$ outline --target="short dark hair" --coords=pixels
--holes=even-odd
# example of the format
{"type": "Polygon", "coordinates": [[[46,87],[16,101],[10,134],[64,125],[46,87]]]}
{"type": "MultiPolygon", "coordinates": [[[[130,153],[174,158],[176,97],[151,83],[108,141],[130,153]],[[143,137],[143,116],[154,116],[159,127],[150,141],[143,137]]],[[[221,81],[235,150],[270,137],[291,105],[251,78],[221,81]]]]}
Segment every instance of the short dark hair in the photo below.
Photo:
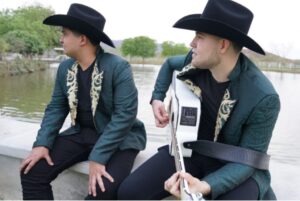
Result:
{"type": "Polygon", "coordinates": [[[243,47],[237,43],[235,42],[231,42],[232,44],[232,46],[234,50],[236,53],[240,53],[241,52],[243,47]]]}
{"type": "Polygon", "coordinates": [[[94,46],[99,46],[100,44],[100,40],[94,39],[90,37],[85,34],[84,34],[77,30],[68,28],[72,31],[73,34],[78,36],[83,35],[85,35],[90,41],[94,46]]]}

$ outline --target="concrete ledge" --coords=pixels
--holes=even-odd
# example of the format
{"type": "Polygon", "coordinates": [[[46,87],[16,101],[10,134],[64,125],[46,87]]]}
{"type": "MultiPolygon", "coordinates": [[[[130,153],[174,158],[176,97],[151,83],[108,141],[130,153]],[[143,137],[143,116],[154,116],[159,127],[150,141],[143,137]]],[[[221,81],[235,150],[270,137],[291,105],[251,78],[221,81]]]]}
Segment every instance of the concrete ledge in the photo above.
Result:
{"type": "MultiPolygon", "coordinates": [[[[20,159],[24,159],[30,152],[31,151],[33,142],[36,136],[35,132],[34,134],[26,135],[19,135],[11,137],[6,138],[0,142],[0,155],[1,155],[12,158],[20,159]]],[[[135,169],[143,163],[146,159],[151,157],[156,151],[158,147],[163,145],[162,143],[152,142],[147,144],[147,149],[140,152],[136,158],[133,168],[133,170],[135,169]]],[[[87,162],[81,162],[71,167],[70,169],[76,172],[82,173],[84,174],[88,174],[88,166],[87,162]]]]}
{"type": "MultiPolygon", "coordinates": [[[[19,173],[19,167],[21,162],[30,152],[37,133],[32,131],[38,131],[38,126],[40,125],[13,121],[0,119],[2,129],[6,132],[0,132],[0,173],[0,199],[18,200],[22,199],[22,194],[19,173]],[[13,129],[14,133],[11,132],[12,129],[5,129],[9,125],[4,123],[10,123],[10,127],[15,123],[19,125],[13,129]]],[[[88,162],[82,162],[73,166],[59,175],[59,177],[52,183],[55,199],[74,199],[81,200],[87,195],[88,189],[88,162]]],[[[134,164],[133,171],[147,159],[156,153],[157,148],[163,145],[163,143],[156,142],[152,142],[147,144],[147,149],[139,153],[134,164]]]]}
{"type": "MultiPolygon", "coordinates": [[[[1,143],[0,148],[0,173],[0,198],[7,200],[18,200],[22,199],[21,188],[19,174],[19,167],[22,159],[28,155],[31,149],[23,149],[19,147],[6,146],[1,143]]],[[[67,199],[71,200],[73,199],[80,200],[84,198],[87,194],[88,180],[88,162],[82,162],[77,164],[60,174],[58,178],[53,182],[53,190],[55,199],[67,199]]],[[[151,145],[151,148],[148,149],[139,153],[136,159],[133,170],[140,165],[148,158],[155,153],[157,148],[156,145],[151,145]]],[[[6,138],[5,142],[9,143],[16,141],[12,139],[8,140],[6,138]]],[[[18,138],[20,140],[26,140],[18,138]]]]}

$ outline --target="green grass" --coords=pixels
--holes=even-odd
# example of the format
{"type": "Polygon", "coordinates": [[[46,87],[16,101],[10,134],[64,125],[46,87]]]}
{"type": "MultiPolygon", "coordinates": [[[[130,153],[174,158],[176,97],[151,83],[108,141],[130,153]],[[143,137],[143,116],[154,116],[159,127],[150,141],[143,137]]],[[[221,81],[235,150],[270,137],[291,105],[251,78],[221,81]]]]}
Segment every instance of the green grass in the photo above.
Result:
{"type": "Polygon", "coordinates": [[[49,65],[50,64],[41,61],[26,59],[21,59],[23,60],[7,61],[1,61],[0,64],[0,76],[10,76],[23,74],[27,73],[31,73],[35,71],[45,70],[49,65]]]}
{"type": "Polygon", "coordinates": [[[288,73],[296,73],[296,74],[300,73],[300,68],[291,68],[287,67],[275,68],[265,67],[261,67],[259,68],[263,71],[275,72],[288,73]]]}

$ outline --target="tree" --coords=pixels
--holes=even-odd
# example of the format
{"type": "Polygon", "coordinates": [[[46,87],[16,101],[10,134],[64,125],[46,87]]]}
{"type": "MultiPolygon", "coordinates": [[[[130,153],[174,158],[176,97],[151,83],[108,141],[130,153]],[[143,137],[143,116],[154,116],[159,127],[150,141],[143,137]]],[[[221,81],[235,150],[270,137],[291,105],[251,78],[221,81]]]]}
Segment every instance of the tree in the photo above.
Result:
{"type": "Polygon", "coordinates": [[[20,30],[27,31],[27,32],[35,34],[38,38],[40,40],[44,43],[46,47],[53,47],[59,45],[59,39],[60,33],[59,29],[52,26],[45,25],[42,23],[45,18],[49,16],[54,14],[54,10],[50,8],[45,8],[38,4],[34,6],[23,7],[14,11],[14,16],[12,20],[13,28],[13,30],[20,30]]]}
{"type": "Polygon", "coordinates": [[[5,34],[3,38],[7,43],[9,45],[8,49],[10,52],[14,52],[23,54],[27,56],[30,56],[34,54],[42,54],[45,48],[45,47],[42,41],[40,41],[36,35],[28,33],[29,32],[16,30],[15,31],[11,31],[5,34]]]}
{"type": "Polygon", "coordinates": [[[4,35],[4,34],[13,29],[11,21],[12,19],[12,11],[8,9],[1,11],[0,12],[0,36],[4,35]]]}
{"type": "Polygon", "coordinates": [[[122,43],[121,48],[121,53],[122,51],[123,56],[127,56],[131,57],[135,55],[135,42],[133,38],[127,38],[129,39],[125,39],[122,43]]]}
{"type": "Polygon", "coordinates": [[[59,45],[59,41],[60,31],[56,28],[44,25],[42,22],[47,16],[55,14],[52,8],[45,8],[38,4],[34,6],[22,7],[15,10],[8,10],[0,11],[0,38],[4,37],[7,41],[10,47],[10,51],[27,53],[25,54],[29,55],[38,53],[41,54],[45,50],[59,45]],[[14,42],[13,36],[17,37],[14,42]],[[16,48],[12,46],[16,44],[16,48]],[[19,49],[16,51],[15,49],[19,49]]]}
{"type": "Polygon", "coordinates": [[[144,59],[147,58],[152,57],[155,55],[156,49],[156,45],[155,40],[145,36],[140,36],[138,37],[126,39],[123,42],[121,47],[121,51],[124,56],[135,56],[142,57],[144,64],[144,59]]]}
{"type": "Polygon", "coordinates": [[[8,46],[9,46],[1,37],[0,40],[0,60],[2,60],[2,57],[4,53],[8,50],[8,46]]]}
{"type": "Polygon", "coordinates": [[[162,43],[162,56],[169,57],[167,56],[172,56],[176,55],[185,54],[189,51],[189,47],[188,49],[184,44],[180,43],[181,44],[175,44],[174,42],[170,41],[166,41],[162,43]]]}

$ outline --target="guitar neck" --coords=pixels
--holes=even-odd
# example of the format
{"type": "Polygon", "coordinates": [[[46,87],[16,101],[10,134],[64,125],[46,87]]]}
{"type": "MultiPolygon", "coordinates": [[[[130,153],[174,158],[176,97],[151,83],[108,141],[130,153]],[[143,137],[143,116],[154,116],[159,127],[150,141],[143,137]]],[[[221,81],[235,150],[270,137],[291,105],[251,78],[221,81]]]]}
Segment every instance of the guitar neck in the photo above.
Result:
{"type": "MultiPolygon", "coordinates": [[[[173,74],[171,90],[171,97],[168,111],[170,116],[170,125],[172,140],[171,149],[171,153],[174,157],[176,168],[176,170],[182,172],[186,172],[184,162],[184,157],[191,157],[192,153],[192,150],[186,149],[182,146],[182,142],[193,141],[197,139],[199,121],[201,113],[200,100],[182,81],[176,78],[176,70],[173,74]]],[[[190,192],[188,184],[186,180],[182,179],[180,182],[181,198],[183,200],[203,200],[202,195],[197,193],[197,195],[190,192]]]]}
{"type": "Polygon", "coordinates": [[[185,172],[185,168],[183,156],[181,150],[180,143],[179,143],[177,138],[176,135],[175,129],[173,125],[171,124],[172,143],[172,145],[174,156],[176,168],[177,171],[180,171],[185,172]]]}
{"type": "MultiPolygon", "coordinates": [[[[172,139],[172,145],[174,156],[176,170],[182,172],[186,172],[185,170],[184,159],[181,151],[181,147],[180,143],[177,138],[176,135],[175,129],[172,123],[170,125],[171,129],[172,139]]],[[[190,192],[188,184],[186,180],[184,179],[183,178],[180,182],[181,198],[181,200],[191,200],[196,201],[203,200],[202,194],[195,194],[190,192]]]]}

